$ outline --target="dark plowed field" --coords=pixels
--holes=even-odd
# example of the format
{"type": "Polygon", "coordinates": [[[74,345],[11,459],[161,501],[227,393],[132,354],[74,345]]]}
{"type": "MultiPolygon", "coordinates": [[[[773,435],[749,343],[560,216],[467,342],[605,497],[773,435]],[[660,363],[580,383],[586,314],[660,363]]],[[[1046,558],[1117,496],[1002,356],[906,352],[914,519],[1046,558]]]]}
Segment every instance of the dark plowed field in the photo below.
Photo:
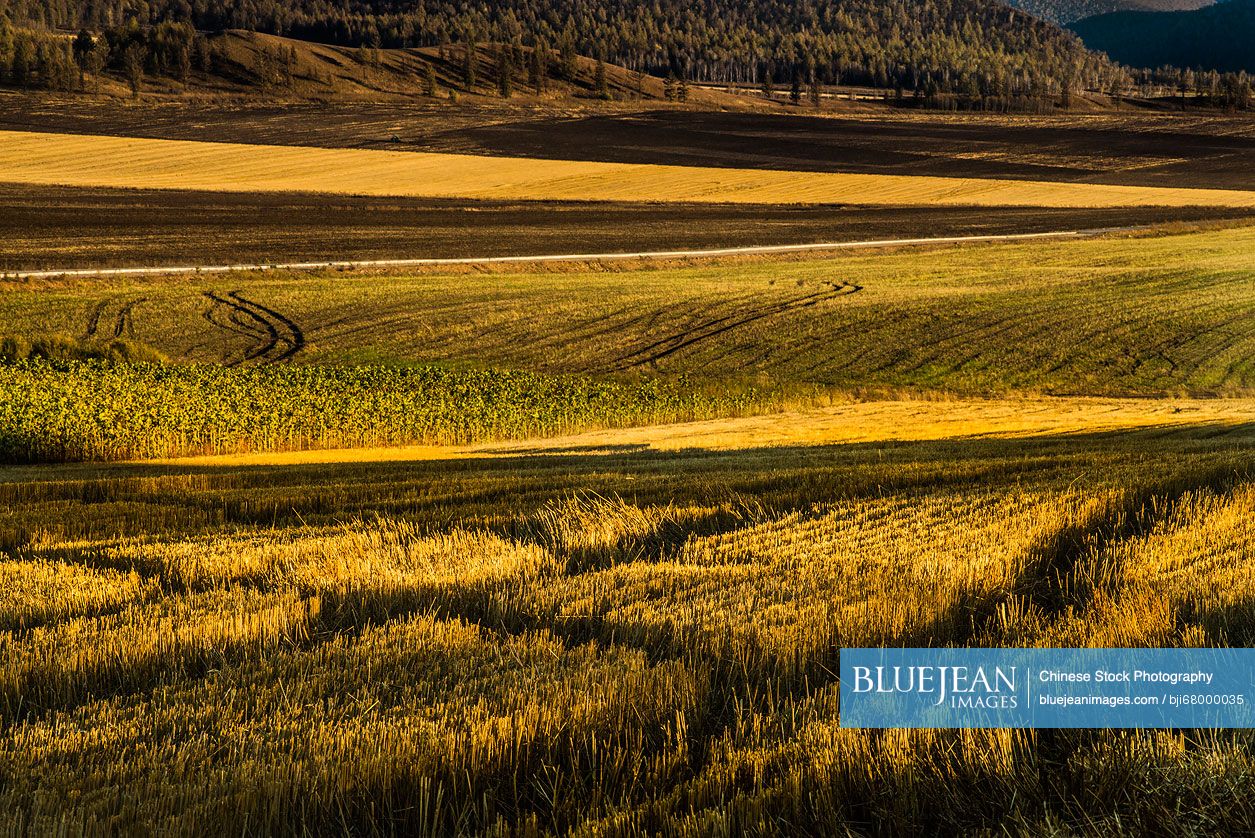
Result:
{"type": "Polygon", "coordinates": [[[594,111],[586,107],[437,104],[387,105],[328,103],[274,104],[242,102],[219,104],[179,100],[136,104],[86,99],[7,96],[0,100],[0,129],[57,131],[251,143],[425,150],[567,159],[778,169],[1019,179],[1255,190],[1255,119],[1211,113],[1117,113],[1032,116],[954,115],[883,109],[841,116],[744,112],[703,112],[678,109],[635,110],[623,102],[594,111]]]}
{"type": "Polygon", "coordinates": [[[1074,123],[986,118],[876,120],[738,113],[663,112],[543,121],[533,120],[463,128],[420,141],[428,149],[522,156],[589,159],[601,161],[775,169],[1236,189],[1255,189],[1255,137],[1208,135],[1187,121],[1178,126],[1157,122],[1154,130],[1110,126],[1105,120],[1092,127],[1074,123]]]}
{"type": "Polygon", "coordinates": [[[470,202],[314,196],[298,194],[243,194],[86,189],[0,185],[0,270],[386,258],[444,258],[652,250],[1100,228],[1177,221],[1244,217],[1250,211],[1205,209],[1084,210],[1007,208],[900,208],[470,202]]]}

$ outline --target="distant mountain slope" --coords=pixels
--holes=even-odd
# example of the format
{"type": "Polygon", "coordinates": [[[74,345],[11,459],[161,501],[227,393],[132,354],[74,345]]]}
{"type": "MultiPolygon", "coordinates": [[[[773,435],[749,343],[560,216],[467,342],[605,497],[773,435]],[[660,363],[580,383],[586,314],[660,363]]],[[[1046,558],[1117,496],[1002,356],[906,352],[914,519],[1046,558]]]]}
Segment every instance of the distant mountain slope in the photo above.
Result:
{"type": "Polygon", "coordinates": [[[1069,24],[1082,19],[1114,12],[1128,11],[1160,12],[1193,10],[1211,5],[1215,0],[1008,0],[1009,4],[1044,20],[1062,24],[1069,24]]]}
{"type": "Polygon", "coordinates": [[[1118,61],[1135,66],[1155,67],[1165,65],[1228,72],[1255,72],[1255,0],[1229,0],[1213,6],[1190,12],[1120,12],[1093,17],[1074,23],[1071,27],[1090,48],[1105,52],[1118,61]]]}

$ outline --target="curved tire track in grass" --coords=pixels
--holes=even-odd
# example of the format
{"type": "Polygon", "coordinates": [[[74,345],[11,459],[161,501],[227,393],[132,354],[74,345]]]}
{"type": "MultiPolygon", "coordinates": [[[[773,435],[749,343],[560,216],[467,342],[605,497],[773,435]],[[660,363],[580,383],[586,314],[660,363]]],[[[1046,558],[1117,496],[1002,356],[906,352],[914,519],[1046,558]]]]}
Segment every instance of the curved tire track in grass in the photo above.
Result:
{"type": "Polygon", "coordinates": [[[302,350],[307,343],[302,329],[292,320],[275,310],[243,297],[239,291],[232,291],[228,295],[241,309],[248,309],[253,316],[265,321],[268,333],[277,334],[275,349],[280,343],[286,347],[278,354],[266,360],[271,363],[277,363],[288,359],[302,350]]]}
{"type": "Polygon", "coordinates": [[[204,296],[211,301],[211,305],[202,315],[205,320],[220,330],[230,332],[247,338],[253,345],[244,351],[241,359],[227,362],[227,366],[235,366],[258,357],[271,349],[273,345],[273,339],[264,328],[264,322],[260,324],[230,300],[210,291],[205,291],[204,296]]]}
{"type": "MultiPolygon", "coordinates": [[[[114,338],[135,337],[135,331],[133,317],[134,309],[148,301],[148,297],[140,297],[122,301],[120,307],[114,316],[112,328],[104,327],[114,338]]],[[[98,302],[89,310],[87,321],[84,331],[84,337],[95,338],[101,335],[102,323],[110,307],[116,300],[106,299],[98,302]]]]}
{"type": "Polygon", "coordinates": [[[98,333],[100,321],[108,307],[108,300],[104,300],[97,303],[89,312],[87,324],[85,330],[85,336],[90,337],[95,337],[98,333]]]}
{"type": "Polygon", "coordinates": [[[289,359],[305,347],[306,340],[302,329],[291,319],[270,308],[259,304],[243,296],[240,291],[236,290],[224,294],[206,290],[203,295],[213,303],[202,316],[215,327],[249,338],[254,344],[245,350],[242,360],[235,363],[254,361],[265,363],[277,363],[289,359]],[[225,320],[219,309],[226,309],[225,320]]]}

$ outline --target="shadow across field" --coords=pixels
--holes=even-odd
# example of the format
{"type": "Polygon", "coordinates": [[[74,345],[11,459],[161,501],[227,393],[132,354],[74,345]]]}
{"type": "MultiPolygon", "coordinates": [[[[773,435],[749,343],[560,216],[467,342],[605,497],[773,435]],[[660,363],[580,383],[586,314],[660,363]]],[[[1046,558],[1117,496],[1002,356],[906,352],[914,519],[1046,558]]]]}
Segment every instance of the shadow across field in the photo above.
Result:
{"type": "Polygon", "coordinates": [[[0,548],[13,549],[42,532],[56,531],[66,538],[116,537],[141,532],[160,522],[171,535],[246,527],[299,526],[333,523],[376,514],[406,518],[436,532],[454,526],[486,526],[508,511],[510,518],[525,518],[555,499],[582,492],[626,499],[636,505],[717,504],[731,497],[746,497],[775,514],[808,510],[821,503],[909,492],[1040,482],[1117,487],[1126,474],[1142,469],[1149,458],[1165,458],[1157,479],[1167,481],[1174,467],[1224,471],[1255,466],[1255,424],[1202,424],[1114,431],[1052,434],[1025,438],[962,438],[942,440],[773,446],[732,450],[564,449],[443,459],[270,465],[133,463],[15,466],[0,468],[0,503],[10,511],[0,519],[0,548]],[[46,520],[50,509],[62,509],[57,521],[46,520]]]}
{"type": "Polygon", "coordinates": [[[1249,164],[1255,143],[1249,120],[1214,113],[1174,114],[1105,113],[1022,116],[877,111],[846,116],[623,106],[592,114],[549,105],[402,103],[297,103],[237,102],[227,107],[211,102],[169,100],[122,106],[110,99],[12,97],[0,115],[0,129],[341,148],[377,148],[561,159],[811,171],[831,171],[1241,189],[1255,188],[1255,173],[1249,164]]]}
{"type": "Polygon", "coordinates": [[[696,114],[672,111],[541,120],[524,119],[456,129],[415,139],[412,146],[423,150],[611,162],[881,174],[914,175],[1236,189],[1255,189],[1255,173],[1247,162],[1255,151],[1255,136],[1213,134],[1185,120],[1176,126],[1166,122],[1153,131],[1141,130],[1135,119],[1127,127],[1107,122],[1101,127],[1046,121],[1016,123],[997,119],[868,119],[726,112],[696,114]]]}

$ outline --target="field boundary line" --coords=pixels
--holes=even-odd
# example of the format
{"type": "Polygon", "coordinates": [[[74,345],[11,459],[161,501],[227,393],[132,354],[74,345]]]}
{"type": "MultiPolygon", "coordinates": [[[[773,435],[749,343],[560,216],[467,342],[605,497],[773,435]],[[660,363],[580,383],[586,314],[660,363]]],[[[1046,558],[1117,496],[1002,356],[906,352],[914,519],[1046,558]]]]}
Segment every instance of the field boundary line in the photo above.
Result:
{"type": "Polygon", "coordinates": [[[296,270],[447,266],[491,264],[603,261],[639,259],[672,259],[791,253],[886,247],[1084,237],[1142,229],[1138,227],[1111,228],[1023,233],[911,238],[696,249],[625,252],[443,258],[414,258],[257,263],[109,268],[85,268],[26,271],[0,271],[0,279],[34,279],[81,276],[121,276],[194,273],[224,273],[243,271],[296,270]]]}

